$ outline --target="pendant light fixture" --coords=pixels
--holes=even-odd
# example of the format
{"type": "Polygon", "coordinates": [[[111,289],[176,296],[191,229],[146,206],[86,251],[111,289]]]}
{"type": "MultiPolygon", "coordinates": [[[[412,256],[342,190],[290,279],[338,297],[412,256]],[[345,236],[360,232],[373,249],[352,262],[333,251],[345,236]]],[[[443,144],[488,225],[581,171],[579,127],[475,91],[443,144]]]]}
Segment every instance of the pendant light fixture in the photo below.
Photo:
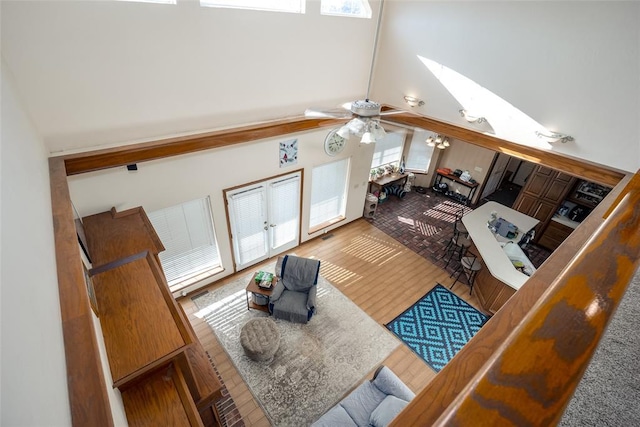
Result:
{"type": "Polygon", "coordinates": [[[450,146],[450,144],[446,136],[443,136],[439,134],[433,134],[426,139],[427,145],[432,147],[436,147],[439,149],[444,149],[450,146]]]}

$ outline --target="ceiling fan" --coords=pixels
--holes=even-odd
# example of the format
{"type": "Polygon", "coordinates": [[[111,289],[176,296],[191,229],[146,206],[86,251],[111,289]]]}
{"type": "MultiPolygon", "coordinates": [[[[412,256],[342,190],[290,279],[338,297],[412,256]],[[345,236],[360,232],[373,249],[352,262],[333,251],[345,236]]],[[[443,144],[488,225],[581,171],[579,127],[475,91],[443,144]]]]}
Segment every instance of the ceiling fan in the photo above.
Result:
{"type": "Polygon", "coordinates": [[[321,110],[307,109],[305,112],[305,117],[312,118],[350,118],[352,119],[339,129],[336,133],[347,140],[352,134],[360,137],[362,143],[373,143],[383,138],[386,134],[385,130],[380,124],[380,118],[385,115],[397,113],[399,111],[388,111],[382,112],[380,104],[367,98],[368,99],[350,102],[343,104],[342,108],[330,110],[321,110]]]}
{"type": "Polygon", "coordinates": [[[336,133],[343,138],[348,139],[352,134],[361,138],[361,143],[374,143],[383,138],[386,134],[384,129],[380,124],[380,118],[385,115],[397,113],[401,111],[389,111],[381,112],[381,106],[379,103],[369,99],[372,77],[374,67],[384,0],[380,0],[380,7],[374,41],[372,59],[368,82],[366,99],[349,102],[342,105],[340,109],[326,110],[321,110],[307,109],[305,112],[305,117],[312,118],[350,118],[352,119],[339,129],[336,133]]]}

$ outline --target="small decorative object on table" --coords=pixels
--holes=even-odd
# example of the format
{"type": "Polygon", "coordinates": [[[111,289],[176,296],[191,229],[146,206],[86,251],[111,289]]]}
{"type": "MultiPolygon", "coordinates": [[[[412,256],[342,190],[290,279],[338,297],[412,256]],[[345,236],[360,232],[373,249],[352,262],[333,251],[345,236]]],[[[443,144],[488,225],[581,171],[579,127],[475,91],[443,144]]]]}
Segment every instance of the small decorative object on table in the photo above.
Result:
{"type": "Polygon", "coordinates": [[[271,288],[273,279],[273,274],[268,272],[260,271],[256,274],[255,279],[255,281],[258,286],[262,288],[267,288],[265,289],[271,288]]]}

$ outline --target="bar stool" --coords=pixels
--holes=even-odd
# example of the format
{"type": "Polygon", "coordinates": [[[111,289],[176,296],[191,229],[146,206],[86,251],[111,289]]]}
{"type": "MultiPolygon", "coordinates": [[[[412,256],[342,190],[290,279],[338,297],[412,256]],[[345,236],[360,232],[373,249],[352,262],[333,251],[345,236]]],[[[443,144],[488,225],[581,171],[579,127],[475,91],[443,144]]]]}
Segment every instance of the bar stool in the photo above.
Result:
{"type": "Polygon", "coordinates": [[[464,212],[464,208],[461,208],[455,215],[454,226],[454,236],[462,235],[466,237],[468,237],[468,232],[465,225],[462,222],[462,217],[464,212]]]}
{"type": "Polygon", "coordinates": [[[482,267],[481,263],[474,254],[469,255],[471,256],[463,256],[460,261],[458,268],[452,273],[450,277],[452,277],[457,272],[456,278],[450,287],[451,290],[459,279],[460,275],[464,273],[468,284],[470,288],[470,294],[471,296],[474,281],[478,273],[482,267]]]}
{"type": "Polygon", "coordinates": [[[460,260],[464,257],[469,247],[471,246],[472,242],[470,238],[462,235],[454,235],[451,240],[445,249],[445,253],[443,257],[449,256],[444,268],[446,270],[451,261],[457,253],[457,259],[460,260]]]}

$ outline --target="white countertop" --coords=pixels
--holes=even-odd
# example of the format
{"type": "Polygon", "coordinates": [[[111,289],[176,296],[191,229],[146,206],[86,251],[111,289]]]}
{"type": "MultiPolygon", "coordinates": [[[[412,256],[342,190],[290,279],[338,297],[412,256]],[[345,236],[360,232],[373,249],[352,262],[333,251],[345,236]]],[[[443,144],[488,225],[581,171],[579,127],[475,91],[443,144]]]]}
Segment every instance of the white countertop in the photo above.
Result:
{"type": "Polygon", "coordinates": [[[571,220],[567,217],[556,214],[550,219],[552,220],[559,223],[575,229],[580,223],[576,221],[571,220]]]}
{"type": "Polygon", "coordinates": [[[518,290],[530,277],[515,269],[507,254],[503,251],[502,246],[510,240],[491,232],[487,225],[491,212],[496,211],[498,218],[503,218],[518,227],[519,232],[517,237],[512,239],[516,244],[522,235],[537,225],[540,221],[522,213],[495,202],[488,202],[462,217],[462,221],[465,226],[479,253],[492,276],[501,281],[512,288],[518,290]]]}

